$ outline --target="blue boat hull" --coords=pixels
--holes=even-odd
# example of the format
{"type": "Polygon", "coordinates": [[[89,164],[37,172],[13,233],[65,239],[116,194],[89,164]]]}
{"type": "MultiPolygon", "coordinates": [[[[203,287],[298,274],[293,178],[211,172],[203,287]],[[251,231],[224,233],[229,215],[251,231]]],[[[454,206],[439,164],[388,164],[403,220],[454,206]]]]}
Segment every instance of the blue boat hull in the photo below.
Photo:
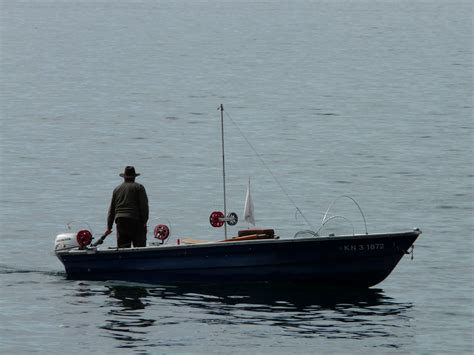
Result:
{"type": "Polygon", "coordinates": [[[416,230],[411,232],[401,233],[316,238],[294,239],[261,240],[174,246],[165,246],[127,249],[83,250],[60,251],[56,254],[65,267],[68,278],[84,280],[118,280],[157,284],[169,284],[192,283],[204,284],[213,283],[246,283],[250,282],[295,283],[316,286],[370,287],[383,281],[391,272],[422,231],[416,230]]]}

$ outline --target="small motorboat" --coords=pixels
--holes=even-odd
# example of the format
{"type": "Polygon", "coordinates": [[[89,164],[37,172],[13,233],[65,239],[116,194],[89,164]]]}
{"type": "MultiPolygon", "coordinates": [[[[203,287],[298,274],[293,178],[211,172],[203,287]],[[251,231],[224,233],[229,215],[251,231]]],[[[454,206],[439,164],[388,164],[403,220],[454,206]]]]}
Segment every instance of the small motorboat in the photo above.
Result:
{"type": "MultiPolygon", "coordinates": [[[[328,217],[329,207],[318,230],[298,231],[293,237],[279,238],[273,229],[242,229],[236,237],[227,238],[227,225],[235,225],[238,219],[237,214],[226,212],[223,118],[223,107],[221,104],[222,146],[224,189],[224,212],[211,212],[210,223],[212,227],[225,227],[225,239],[218,241],[194,240],[179,238],[174,246],[165,243],[169,235],[169,228],[161,223],[154,228],[155,242],[141,248],[100,248],[105,235],[94,243],[90,229],[59,234],[55,240],[55,254],[63,264],[68,278],[82,280],[117,280],[166,285],[179,284],[266,283],[285,284],[289,283],[307,286],[329,286],[367,288],[382,282],[393,270],[404,255],[409,253],[415,241],[422,232],[418,229],[403,232],[368,234],[363,212],[356,201],[347,195],[359,208],[365,223],[365,234],[331,235],[321,235],[320,231],[327,222],[339,216],[328,217]]],[[[246,208],[246,212],[252,213],[253,208],[246,208]]],[[[247,202],[250,196],[248,189],[247,202]]]]}
{"type": "Polygon", "coordinates": [[[368,288],[381,282],[389,275],[404,255],[409,253],[410,248],[421,233],[419,228],[411,231],[398,233],[352,235],[280,239],[267,230],[244,230],[253,234],[244,238],[239,237],[216,242],[182,242],[178,245],[152,245],[140,248],[113,248],[101,249],[95,246],[82,246],[78,243],[80,232],[57,235],[55,254],[64,265],[68,278],[84,280],[119,280],[157,284],[196,283],[200,284],[223,283],[247,283],[260,282],[305,284],[309,286],[335,286],[368,288]]]}

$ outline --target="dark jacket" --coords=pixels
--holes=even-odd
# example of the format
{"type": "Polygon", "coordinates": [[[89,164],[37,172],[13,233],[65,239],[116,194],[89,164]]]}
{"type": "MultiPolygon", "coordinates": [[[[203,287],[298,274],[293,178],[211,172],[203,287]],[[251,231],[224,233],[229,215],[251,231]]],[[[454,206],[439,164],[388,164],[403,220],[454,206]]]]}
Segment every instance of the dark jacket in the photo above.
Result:
{"type": "Polygon", "coordinates": [[[108,229],[112,229],[115,219],[122,217],[135,219],[144,225],[148,222],[149,215],[148,198],[144,186],[138,183],[125,181],[114,189],[109,210],[107,221],[108,229]]]}

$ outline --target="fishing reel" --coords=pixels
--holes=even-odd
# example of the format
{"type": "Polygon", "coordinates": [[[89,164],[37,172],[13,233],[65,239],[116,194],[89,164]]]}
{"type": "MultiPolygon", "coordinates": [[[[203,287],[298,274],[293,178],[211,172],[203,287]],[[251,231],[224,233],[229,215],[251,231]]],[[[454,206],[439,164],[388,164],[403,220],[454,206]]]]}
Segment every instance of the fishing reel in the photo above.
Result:
{"type": "Polygon", "coordinates": [[[89,245],[92,241],[92,233],[88,230],[80,230],[76,235],[76,239],[80,249],[82,249],[89,245]]]}
{"type": "Polygon", "coordinates": [[[164,224],[158,224],[154,229],[154,237],[157,239],[163,244],[170,234],[170,231],[168,226],[164,224]]]}
{"type": "Polygon", "coordinates": [[[226,223],[231,226],[237,225],[238,221],[238,217],[236,213],[232,212],[228,213],[227,217],[220,211],[215,211],[210,214],[209,222],[210,221],[211,226],[215,228],[219,228],[223,226],[226,223]]]}

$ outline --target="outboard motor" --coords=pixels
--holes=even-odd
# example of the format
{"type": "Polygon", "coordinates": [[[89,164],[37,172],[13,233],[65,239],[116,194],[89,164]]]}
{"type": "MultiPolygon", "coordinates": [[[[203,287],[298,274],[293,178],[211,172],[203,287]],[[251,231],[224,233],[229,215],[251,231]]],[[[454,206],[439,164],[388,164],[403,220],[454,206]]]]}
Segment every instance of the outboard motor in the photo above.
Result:
{"type": "Polygon", "coordinates": [[[55,241],[55,251],[59,251],[68,250],[76,248],[83,249],[92,242],[92,233],[88,230],[81,230],[76,233],[63,233],[56,236],[55,241]]]}

